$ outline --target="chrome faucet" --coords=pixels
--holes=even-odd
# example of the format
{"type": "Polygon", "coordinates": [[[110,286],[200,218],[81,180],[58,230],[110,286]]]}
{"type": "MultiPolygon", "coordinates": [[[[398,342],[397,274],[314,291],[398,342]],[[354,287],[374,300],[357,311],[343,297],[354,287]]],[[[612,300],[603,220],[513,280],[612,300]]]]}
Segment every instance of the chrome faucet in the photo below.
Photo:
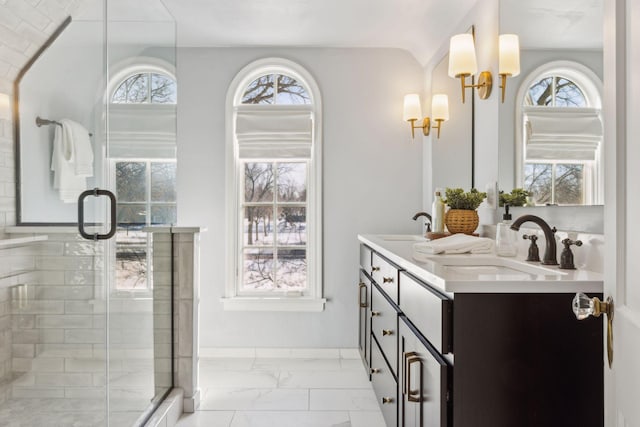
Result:
{"type": "Polygon", "coordinates": [[[426,232],[431,232],[431,227],[432,219],[431,215],[425,212],[417,212],[413,217],[414,222],[416,220],[420,217],[422,216],[426,217],[428,222],[426,224],[426,232]]]}
{"type": "Polygon", "coordinates": [[[518,231],[523,223],[528,222],[534,222],[541,228],[544,234],[546,242],[545,252],[543,258],[542,264],[547,265],[558,265],[556,253],[555,227],[551,228],[542,218],[534,215],[523,215],[514,221],[510,228],[516,231],[518,231]]]}

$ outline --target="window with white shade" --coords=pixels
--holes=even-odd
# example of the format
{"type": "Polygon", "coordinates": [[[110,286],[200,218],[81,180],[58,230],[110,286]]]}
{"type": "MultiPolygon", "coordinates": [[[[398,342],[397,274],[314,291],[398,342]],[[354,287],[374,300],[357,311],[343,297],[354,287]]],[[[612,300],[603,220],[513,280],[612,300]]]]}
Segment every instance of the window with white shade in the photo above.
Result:
{"type": "Polygon", "coordinates": [[[521,100],[516,116],[520,130],[518,152],[519,186],[530,192],[535,205],[581,205],[602,203],[603,174],[602,170],[603,130],[600,89],[601,84],[595,74],[582,65],[562,61],[548,64],[530,75],[520,90],[521,100]]]}
{"type": "Polygon", "coordinates": [[[229,253],[226,297],[222,300],[226,310],[259,310],[322,311],[325,301],[322,297],[321,187],[320,92],[308,72],[295,63],[280,59],[267,59],[251,64],[239,73],[229,89],[227,118],[228,134],[227,156],[228,204],[229,208],[227,244],[229,253]]]}
{"type": "Polygon", "coordinates": [[[106,150],[112,187],[117,197],[117,232],[110,251],[115,273],[113,291],[146,292],[153,288],[152,277],[152,235],[144,230],[151,225],[175,225],[177,217],[176,170],[176,122],[177,84],[168,67],[160,67],[157,60],[146,63],[138,63],[115,74],[110,86],[109,123],[110,140],[106,150]]]}

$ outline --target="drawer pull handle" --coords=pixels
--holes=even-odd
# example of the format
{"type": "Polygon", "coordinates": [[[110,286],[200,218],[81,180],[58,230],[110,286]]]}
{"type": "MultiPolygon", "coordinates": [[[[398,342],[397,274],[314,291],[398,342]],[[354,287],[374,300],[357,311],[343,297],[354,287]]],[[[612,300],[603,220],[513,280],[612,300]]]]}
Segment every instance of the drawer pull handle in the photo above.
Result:
{"type": "Polygon", "coordinates": [[[378,271],[380,271],[380,267],[378,267],[372,266],[372,273],[378,271]]]}
{"type": "Polygon", "coordinates": [[[370,373],[371,371],[371,375],[372,374],[380,373],[380,369],[376,368],[371,368],[370,373]]]}
{"type": "Polygon", "coordinates": [[[383,283],[392,283],[394,282],[394,278],[392,277],[383,277],[383,283]]]}
{"type": "Polygon", "coordinates": [[[359,295],[359,307],[364,308],[368,307],[367,300],[367,295],[366,284],[362,282],[360,282],[358,286],[359,286],[359,291],[358,289],[359,295]],[[365,296],[364,301],[363,303],[362,295],[362,291],[363,287],[365,290],[365,296]]]}
{"type": "Polygon", "coordinates": [[[394,403],[394,398],[390,397],[383,397],[382,400],[382,404],[390,404],[394,403]]]}
{"type": "Polygon", "coordinates": [[[372,317],[380,316],[381,314],[381,313],[376,311],[372,311],[371,314],[372,317]]]}
{"type": "Polygon", "coordinates": [[[389,336],[393,335],[393,331],[391,330],[384,330],[383,328],[382,333],[382,335],[385,336],[389,336]]]}

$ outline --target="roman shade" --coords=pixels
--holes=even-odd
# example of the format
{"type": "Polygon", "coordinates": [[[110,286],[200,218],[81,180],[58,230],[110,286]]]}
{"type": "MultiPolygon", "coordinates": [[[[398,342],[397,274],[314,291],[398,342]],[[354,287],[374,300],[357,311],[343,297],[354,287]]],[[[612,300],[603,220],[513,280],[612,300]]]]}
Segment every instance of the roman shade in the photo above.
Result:
{"type": "Polygon", "coordinates": [[[603,139],[603,127],[600,110],[593,108],[546,107],[524,107],[524,114],[526,137],[526,160],[569,160],[582,161],[595,160],[597,151],[603,139]]]}
{"type": "Polygon", "coordinates": [[[235,133],[238,151],[238,158],[244,159],[311,158],[313,143],[312,139],[313,119],[311,108],[307,105],[286,106],[270,105],[241,105],[236,108],[235,133]]]}
{"type": "Polygon", "coordinates": [[[176,104],[110,104],[109,109],[109,144],[108,157],[113,158],[170,159],[176,157],[176,104]]]}

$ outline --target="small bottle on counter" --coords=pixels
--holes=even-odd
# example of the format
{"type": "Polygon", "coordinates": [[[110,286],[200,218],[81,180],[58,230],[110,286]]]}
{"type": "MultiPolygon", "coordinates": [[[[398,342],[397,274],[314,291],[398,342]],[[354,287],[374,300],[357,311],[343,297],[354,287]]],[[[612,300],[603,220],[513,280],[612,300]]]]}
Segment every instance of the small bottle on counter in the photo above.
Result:
{"type": "Polygon", "coordinates": [[[445,205],[441,196],[441,189],[436,189],[434,196],[434,200],[432,206],[432,229],[433,233],[444,233],[444,227],[445,205]]]}
{"type": "Polygon", "coordinates": [[[503,216],[503,221],[497,224],[496,237],[496,252],[498,256],[512,257],[517,255],[517,231],[510,229],[512,217],[509,211],[509,205],[505,205],[505,212],[503,216]]]}

